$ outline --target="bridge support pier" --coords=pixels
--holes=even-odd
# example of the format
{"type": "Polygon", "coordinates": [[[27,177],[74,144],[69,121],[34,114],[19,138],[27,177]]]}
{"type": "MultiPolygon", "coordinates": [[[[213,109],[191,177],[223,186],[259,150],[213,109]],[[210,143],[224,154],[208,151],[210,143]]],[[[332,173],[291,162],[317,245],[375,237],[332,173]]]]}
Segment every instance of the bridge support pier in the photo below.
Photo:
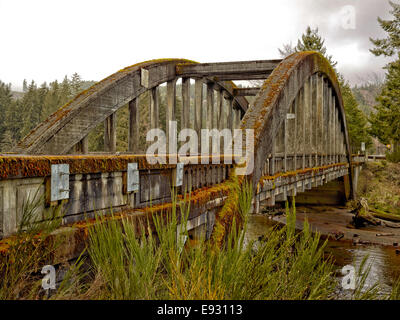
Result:
{"type": "Polygon", "coordinates": [[[350,199],[350,185],[349,176],[347,175],[334,180],[303,193],[298,193],[295,198],[296,205],[344,205],[346,201],[350,199]]]}

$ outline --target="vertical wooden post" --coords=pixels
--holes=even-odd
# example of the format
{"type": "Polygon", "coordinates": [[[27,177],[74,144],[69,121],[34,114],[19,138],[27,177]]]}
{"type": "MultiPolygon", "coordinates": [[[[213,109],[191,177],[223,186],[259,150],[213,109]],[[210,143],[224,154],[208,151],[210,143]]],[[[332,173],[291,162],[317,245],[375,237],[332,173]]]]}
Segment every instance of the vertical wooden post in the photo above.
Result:
{"type": "Polygon", "coordinates": [[[303,92],[303,107],[301,112],[302,114],[303,140],[302,145],[303,159],[302,168],[305,169],[306,165],[306,156],[307,152],[310,152],[309,140],[310,132],[310,84],[311,78],[307,79],[304,85],[303,92]]]}
{"type": "Polygon", "coordinates": [[[212,83],[208,83],[207,86],[207,121],[206,119],[207,127],[208,129],[212,129],[215,121],[214,116],[214,92],[213,85],[212,83]]]}
{"type": "Polygon", "coordinates": [[[282,122],[283,130],[283,150],[284,154],[283,165],[283,171],[286,172],[287,170],[287,159],[288,141],[288,122],[287,115],[286,113],[284,121],[282,122]]]}
{"type": "Polygon", "coordinates": [[[292,170],[297,170],[297,150],[300,143],[301,145],[301,140],[299,141],[298,137],[299,131],[298,133],[297,120],[299,104],[299,101],[301,101],[301,92],[300,90],[299,96],[296,97],[294,103],[294,112],[295,118],[292,120],[294,129],[292,133],[289,134],[293,135],[292,141],[292,145],[291,149],[294,155],[293,163],[293,167],[292,170]]]}
{"type": "Polygon", "coordinates": [[[190,78],[182,78],[182,100],[181,121],[181,130],[185,128],[187,128],[191,127],[189,121],[190,123],[190,78]]]}
{"type": "Polygon", "coordinates": [[[84,154],[88,154],[89,150],[89,140],[87,135],[81,140],[82,146],[82,153],[84,154]]]}
{"type": "Polygon", "coordinates": [[[333,123],[334,125],[333,116],[334,109],[333,106],[333,99],[332,88],[329,88],[329,139],[328,137],[329,143],[329,164],[333,164],[333,146],[334,138],[333,133],[334,135],[334,130],[333,123]]]}
{"type": "Polygon", "coordinates": [[[329,164],[329,129],[330,129],[329,125],[330,105],[330,99],[329,92],[330,94],[328,83],[327,81],[324,81],[324,155],[325,153],[324,159],[324,163],[325,165],[329,164]]]}
{"type": "Polygon", "coordinates": [[[134,153],[138,153],[139,151],[139,133],[140,135],[139,127],[140,123],[139,114],[139,98],[138,98],[131,100],[129,103],[129,126],[128,147],[128,151],[134,153]]]}
{"type": "Polygon", "coordinates": [[[232,129],[232,135],[233,137],[234,121],[234,113],[233,100],[234,99],[230,98],[228,100],[228,127],[231,131],[232,129]]]}
{"type": "Polygon", "coordinates": [[[276,149],[276,144],[275,139],[272,143],[272,149],[271,162],[270,175],[272,175],[273,176],[276,172],[276,159],[275,155],[276,149]]]}
{"type": "Polygon", "coordinates": [[[316,112],[315,113],[316,107],[316,79],[315,75],[312,75],[310,79],[310,104],[309,115],[310,113],[309,120],[309,130],[310,148],[309,167],[312,168],[313,166],[313,153],[316,152],[315,146],[315,142],[316,120],[316,116],[315,118],[316,112]]]}
{"type": "Polygon", "coordinates": [[[167,82],[167,99],[166,122],[166,139],[167,147],[166,149],[168,154],[176,154],[175,149],[177,148],[176,143],[176,136],[174,137],[172,136],[173,132],[170,131],[171,129],[169,125],[170,121],[176,121],[176,117],[176,79],[167,82]],[[171,144],[169,143],[173,144],[175,145],[169,145],[171,144]]]}
{"type": "Polygon", "coordinates": [[[317,101],[316,108],[317,106],[316,113],[316,128],[317,128],[315,137],[317,155],[316,160],[316,165],[322,165],[323,142],[323,102],[324,104],[323,97],[323,80],[322,76],[318,75],[317,74],[316,80],[317,78],[317,101]]]}
{"type": "Polygon", "coordinates": [[[201,79],[196,79],[195,82],[195,129],[199,136],[200,136],[200,131],[202,127],[202,113],[203,93],[203,83],[201,79]]]}
{"type": "Polygon", "coordinates": [[[337,151],[336,147],[337,133],[337,123],[336,112],[335,99],[333,99],[332,110],[333,108],[333,146],[332,144],[333,150],[333,162],[336,163],[337,163],[337,156],[336,158],[337,151]]]}
{"type": "Polygon", "coordinates": [[[159,102],[158,91],[158,87],[155,87],[151,89],[150,100],[150,125],[151,129],[156,128],[158,128],[159,124],[159,102]]]}
{"type": "Polygon", "coordinates": [[[194,128],[197,133],[198,137],[198,148],[200,154],[201,146],[201,130],[203,126],[202,120],[203,98],[203,81],[200,79],[195,79],[195,87],[194,114],[194,128]]]}
{"type": "Polygon", "coordinates": [[[88,149],[88,136],[86,136],[80,140],[75,146],[72,150],[75,150],[76,153],[83,154],[87,154],[89,152],[88,149]]]}
{"type": "Polygon", "coordinates": [[[340,155],[339,157],[340,151],[340,133],[341,129],[339,117],[339,111],[337,107],[336,109],[336,155],[337,161],[335,162],[339,162],[340,160],[340,155]]]}
{"type": "Polygon", "coordinates": [[[236,123],[235,124],[235,128],[238,129],[240,128],[241,118],[241,109],[239,105],[235,111],[236,113],[235,119],[236,123]]]}
{"type": "Polygon", "coordinates": [[[105,121],[104,126],[104,143],[105,151],[115,153],[116,151],[116,113],[112,113],[105,121]]]}
{"type": "Polygon", "coordinates": [[[224,110],[224,92],[221,90],[220,89],[218,96],[217,102],[218,116],[218,124],[217,126],[219,130],[221,130],[225,127],[224,124],[225,118],[226,118],[224,110]]]}

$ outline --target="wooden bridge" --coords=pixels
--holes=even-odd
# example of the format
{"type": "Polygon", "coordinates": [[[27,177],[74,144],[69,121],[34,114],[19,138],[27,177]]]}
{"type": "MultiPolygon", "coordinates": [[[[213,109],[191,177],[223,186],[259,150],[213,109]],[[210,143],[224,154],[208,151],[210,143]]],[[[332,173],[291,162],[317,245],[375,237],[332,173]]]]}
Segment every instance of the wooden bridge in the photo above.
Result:
{"type": "MultiPolygon", "coordinates": [[[[37,219],[43,219],[42,213],[52,207],[63,206],[65,210],[64,224],[71,224],[111,208],[132,215],[140,215],[150,209],[160,211],[171,204],[171,187],[176,186],[179,194],[190,193],[189,229],[203,226],[210,234],[220,211],[231,194],[227,181],[238,165],[225,160],[229,155],[212,155],[222,147],[205,146],[210,156],[199,153],[179,153],[172,145],[177,139],[169,123],[178,119],[178,130],[189,128],[201,136],[201,129],[234,129],[251,130],[254,135],[254,153],[246,154],[247,136],[243,136],[241,159],[245,162],[240,167],[254,187],[253,212],[258,213],[262,206],[272,206],[290,196],[296,196],[296,201],[304,203],[339,203],[353,196],[359,169],[364,160],[362,156],[351,156],[343,103],[336,75],[326,59],[316,52],[301,52],[292,55],[283,60],[271,60],[213,63],[199,63],[182,59],[170,59],[154,60],[133,65],[117,72],[84,91],[40,124],[18,144],[12,153],[0,157],[0,237],[8,237],[14,233],[21,218],[24,203],[36,193],[43,198],[37,219]],[[166,163],[150,164],[144,153],[149,145],[144,142],[146,134],[145,125],[149,128],[165,128],[169,153],[166,163]],[[117,152],[117,111],[128,104],[129,122],[127,150],[117,152]],[[104,153],[89,152],[89,135],[100,126],[104,127],[104,153]],[[242,88],[236,86],[231,80],[264,80],[260,87],[242,88]],[[161,110],[159,90],[166,91],[165,109],[161,110]],[[178,115],[177,102],[178,93],[182,105],[178,115]],[[148,99],[146,106],[141,107],[144,98],[148,99]]],[[[195,143],[204,148],[204,142],[200,139],[195,143]]]]}

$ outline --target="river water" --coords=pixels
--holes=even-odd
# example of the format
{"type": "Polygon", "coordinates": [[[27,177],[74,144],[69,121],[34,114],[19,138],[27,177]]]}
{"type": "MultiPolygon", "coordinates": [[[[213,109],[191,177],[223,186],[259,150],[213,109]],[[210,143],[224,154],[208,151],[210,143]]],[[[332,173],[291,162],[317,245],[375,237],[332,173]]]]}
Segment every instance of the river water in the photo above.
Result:
{"type": "MultiPolygon", "coordinates": [[[[379,283],[379,290],[380,294],[386,294],[390,292],[392,285],[400,276],[400,255],[396,253],[396,249],[375,245],[354,245],[350,243],[342,241],[329,241],[325,249],[326,257],[332,256],[334,263],[338,270],[347,265],[353,265],[357,270],[365,256],[369,256],[366,264],[371,266],[370,272],[366,281],[366,286],[371,286],[376,283],[379,283]]],[[[270,219],[268,215],[250,215],[246,234],[245,238],[245,242],[258,239],[261,236],[266,234],[276,223],[270,219]]],[[[338,298],[346,298],[340,292],[338,298]]]]}

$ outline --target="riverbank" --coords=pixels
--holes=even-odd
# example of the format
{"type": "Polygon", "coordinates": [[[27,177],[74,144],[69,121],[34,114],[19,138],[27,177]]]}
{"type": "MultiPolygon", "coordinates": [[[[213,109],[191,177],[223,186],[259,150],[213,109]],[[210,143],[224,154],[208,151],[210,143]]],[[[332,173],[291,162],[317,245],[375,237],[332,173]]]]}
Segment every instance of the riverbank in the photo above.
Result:
{"type": "MultiPolygon", "coordinates": [[[[335,240],[353,243],[354,244],[371,244],[392,247],[395,251],[400,243],[400,228],[391,228],[383,226],[368,226],[358,229],[354,228],[351,224],[352,219],[354,215],[350,211],[350,209],[345,207],[325,206],[300,206],[296,208],[296,228],[302,230],[305,218],[307,219],[313,232],[318,231],[323,237],[327,237],[331,240],[335,240]]],[[[269,216],[272,221],[286,224],[286,215],[279,215],[269,216]]]]}
{"type": "MultiPolygon", "coordinates": [[[[325,236],[321,236],[321,238],[328,238],[328,242],[324,250],[324,255],[326,259],[331,258],[337,269],[336,275],[338,284],[334,295],[334,299],[351,299],[350,294],[341,288],[341,276],[340,269],[346,265],[351,265],[358,269],[364,258],[367,256],[366,265],[371,267],[366,280],[366,286],[370,287],[379,282],[379,294],[384,295],[390,293],[394,284],[400,276],[400,255],[396,253],[396,247],[384,243],[389,239],[383,239],[375,235],[374,230],[363,230],[349,229],[341,239],[335,241],[335,237],[340,227],[339,221],[347,221],[351,220],[351,214],[346,208],[340,207],[297,207],[296,212],[297,217],[296,228],[302,231],[304,219],[306,215],[311,227],[314,231],[324,232],[325,236]],[[367,239],[377,240],[367,244],[363,244],[367,239]],[[357,237],[352,236],[358,233],[357,237]]],[[[266,234],[268,234],[274,225],[286,222],[285,216],[281,215],[273,217],[266,214],[249,215],[246,242],[262,238],[266,234]]]]}

